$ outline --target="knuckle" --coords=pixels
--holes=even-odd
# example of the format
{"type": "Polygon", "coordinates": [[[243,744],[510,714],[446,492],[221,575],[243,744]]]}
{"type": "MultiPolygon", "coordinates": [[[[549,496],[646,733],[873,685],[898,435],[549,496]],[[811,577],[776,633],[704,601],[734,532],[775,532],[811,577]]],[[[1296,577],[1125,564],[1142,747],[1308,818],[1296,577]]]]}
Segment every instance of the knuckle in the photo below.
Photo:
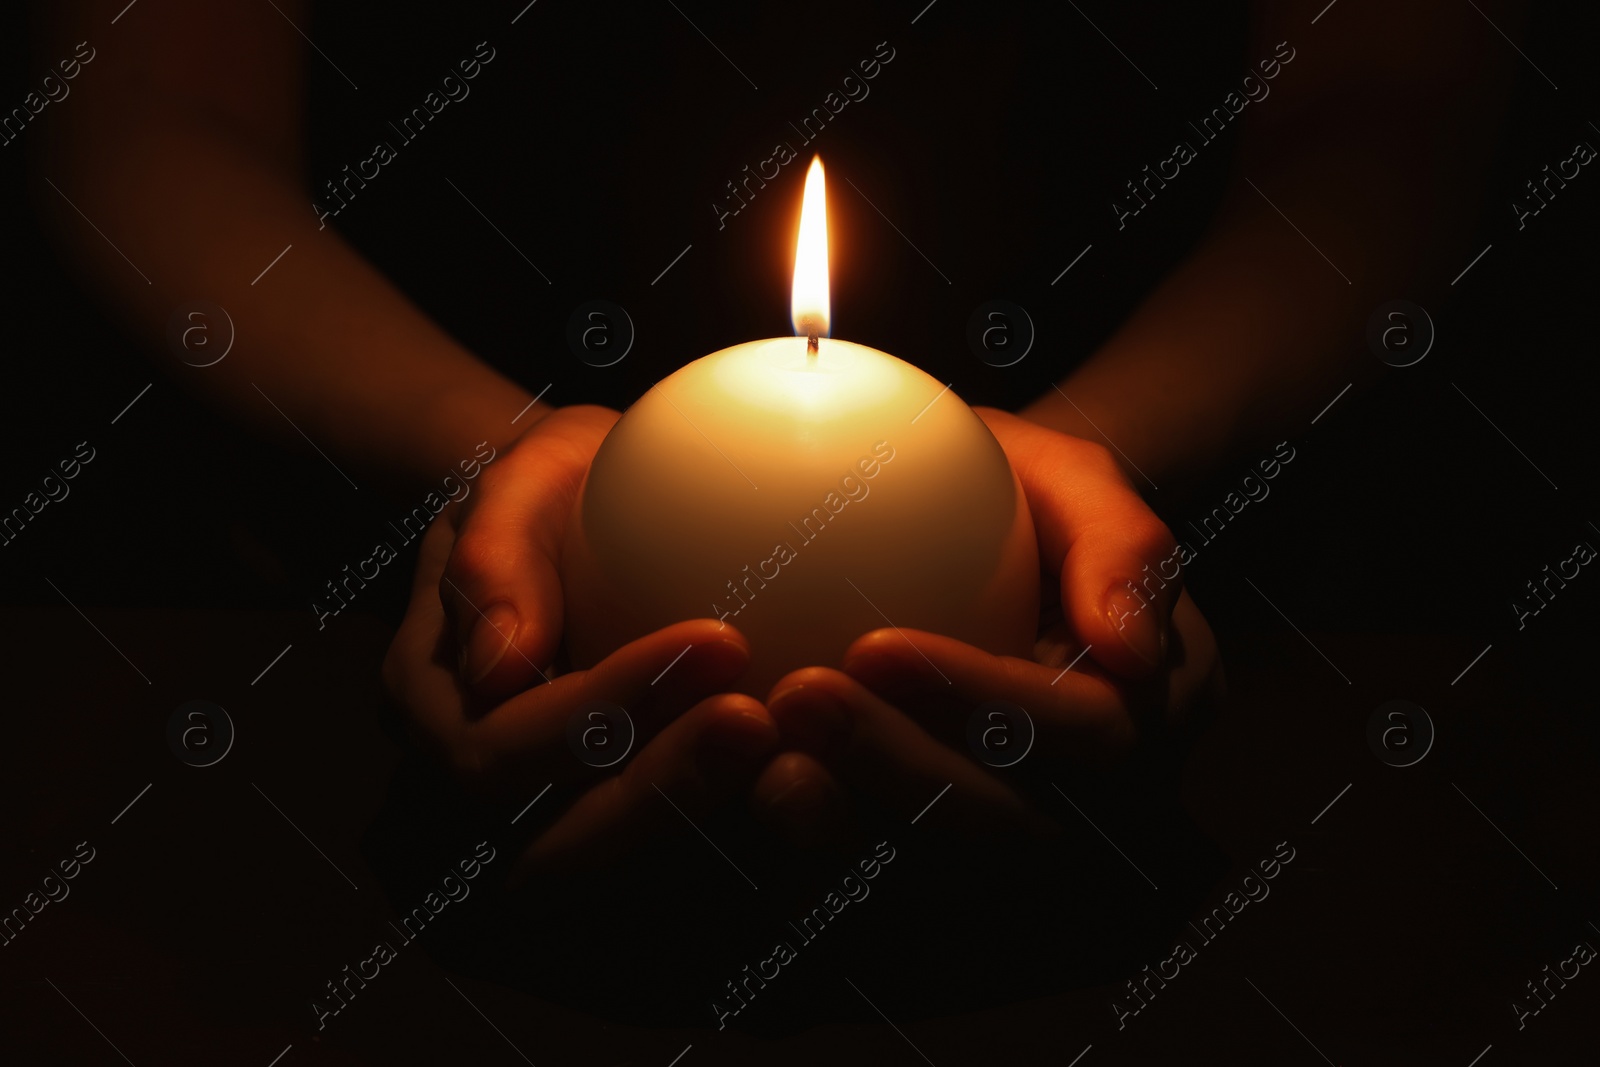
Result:
{"type": "Polygon", "coordinates": [[[495,538],[483,532],[469,528],[458,536],[452,548],[444,573],[447,581],[443,588],[447,601],[451,592],[449,582],[468,590],[492,579],[499,569],[505,554],[503,548],[495,538]]]}
{"type": "Polygon", "coordinates": [[[512,458],[525,456],[529,453],[522,451],[522,442],[508,450],[506,459],[497,464],[485,465],[480,472],[478,490],[463,506],[463,525],[470,529],[472,516],[478,512],[484,498],[494,498],[513,475],[507,473],[508,468],[516,465],[507,461],[512,458]]]}
{"type": "Polygon", "coordinates": [[[1144,574],[1131,577],[1146,578],[1158,575],[1163,582],[1174,582],[1182,576],[1177,541],[1169,527],[1152,513],[1142,509],[1139,513],[1128,515],[1109,532],[1130,556],[1144,565],[1144,574]]]}
{"type": "Polygon", "coordinates": [[[1153,514],[1148,516],[1139,532],[1139,538],[1147,559],[1164,559],[1176,552],[1177,542],[1170,528],[1153,514]]]}
{"type": "Polygon", "coordinates": [[[1080,442],[1081,452],[1079,462],[1089,467],[1099,474],[1114,471],[1120,472],[1115,457],[1109,448],[1096,441],[1083,440],[1080,442]]]}

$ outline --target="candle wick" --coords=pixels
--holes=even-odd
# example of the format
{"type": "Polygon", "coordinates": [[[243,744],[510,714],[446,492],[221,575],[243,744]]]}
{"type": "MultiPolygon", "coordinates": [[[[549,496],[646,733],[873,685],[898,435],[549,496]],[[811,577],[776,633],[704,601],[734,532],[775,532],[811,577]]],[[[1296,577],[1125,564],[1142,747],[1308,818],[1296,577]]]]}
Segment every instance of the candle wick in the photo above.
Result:
{"type": "Polygon", "coordinates": [[[814,357],[818,355],[819,349],[818,333],[812,332],[808,333],[807,348],[808,355],[814,357]]]}

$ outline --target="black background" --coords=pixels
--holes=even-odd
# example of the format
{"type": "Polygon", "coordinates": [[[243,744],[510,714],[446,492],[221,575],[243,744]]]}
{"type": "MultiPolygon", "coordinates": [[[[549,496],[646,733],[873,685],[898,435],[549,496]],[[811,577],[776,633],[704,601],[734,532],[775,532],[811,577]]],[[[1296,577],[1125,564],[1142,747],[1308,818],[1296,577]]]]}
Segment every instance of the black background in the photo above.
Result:
{"type": "MultiPolygon", "coordinates": [[[[337,220],[338,227],[449,331],[550,402],[626,403],[688,359],[738,341],[786,333],[789,239],[808,149],[720,231],[710,204],[778,139],[884,39],[897,55],[815,143],[830,170],[835,334],[913,359],[970,402],[1018,406],[1095,348],[1204,231],[1228,176],[1229,140],[1208,147],[1149,211],[1120,233],[1108,203],[1122,182],[1161,156],[1182,123],[1220,100],[1251,63],[1242,6],[1179,5],[1092,10],[1097,25],[1162,85],[1157,92],[1075,12],[939,2],[912,27],[920,2],[686,11],[760,88],[756,90],[671,7],[540,2],[510,27],[517,5],[346,5],[318,12],[306,31],[361,86],[359,94],[314,54],[308,61],[312,180],[352,163],[481,39],[498,51],[463,102],[451,105],[337,220]],[[625,305],[640,331],[634,351],[617,368],[590,369],[565,350],[566,316],[594,296],[625,305]],[[964,345],[967,315],[993,296],[1026,306],[1039,330],[1034,353],[1009,369],[987,368],[964,345]],[[445,182],[450,178],[553,281],[550,285],[445,182]],[[1095,249],[1056,285],[1049,283],[1089,243],[1095,249]]],[[[1416,279],[1439,335],[1428,358],[1344,399],[1293,440],[1298,459],[1188,571],[1189,586],[1218,633],[1248,716],[1219,726],[1198,757],[1210,771],[1200,820],[1236,862],[1250,864],[1279,837],[1217,828],[1272,824],[1269,781],[1296,791],[1301,771],[1245,766],[1225,745],[1337,762],[1370,758],[1359,739],[1369,708],[1392,696],[1418,698],[1455,731],[1437,759],[1494,780],[1489,793],[1457,778],[1538,859],[1519,826],[1570,862],[1551,894],[1514,856],[1490,875],[1464,862],[1427,878],[1388,876],[1408,834],[1384,805],[1347,798],[1370,834],[1316,896],[1328,909],[1282,923],[1323,948],[1318,967],[1338,1020],[1390,1014],[1355,1047],[1401,1048],[1407,1021],[1469,1026],[1476,1006],[1504,1032],[1522,980],[1565,954],[1594,909],[1594,825],[1593,577],[1586,572],[1520,633],[1510,603],[1543,568],[1600,539],[1594,496],[1593,304],[1600,183],[1586,171],[1520,232],[1509,205],[1522,182],[1584,141],[1599,145],[1592,38],[1579,5],[1537,4],[1518,44],[1561,89],[1521,59],[1506,113],[1458,116],[1495,145],[1490,191],[1464,246],[1493,248],[1461,279],[1416,279]],[[1375,979],[1384,959],[1340,954],[1336,913],[1356,904],[1416,917],[1417,941],[1386,944],[1408,979],[1375,979]],[[1288,685],[1282,672],[1323,670],[1247,578],[1344,665],[1367,656],[1360,698],[1347,698],[1331,672],[1288,685]],[[1486,644],[1477,694],[1444,684],[1486,644]],[[1494,963],[1458,977],[1474,950],[1494,963]]],[[[9,645],[28,648],[30,609],[62,606],[46,576],[82,607],[305,610],[322,581],[368,548],[372,529],[412,504],[351,491],[310,449],[279,451],[246,438],[198,405],[88,298],[38,231],[31,204],[56,194],[23,167],[31,131],[0,151],[6,329],[0,508],[10,509],[81,439],[96,446],[98,459],[0,555],[9,645]],[[156,384],[115,427],[109,421],[150,381],[156,384]]],[[[21,765],[43,759],[59,799],[82,771],[35,750],[31,710],[16,706],[4,881],[9,901],[33,878],[19,851],[35,845],[21,765]]],[[[4,15],[2,103],[20,102],[51,57],[30,56],[25,15],[4,15]]],[[[1176,529],[1217,501],[1237,478],[1226,474],[1196,502],[1150,501],[1176,529]]],[[[376,583],[362,609],[397,619],[406,583],[376,583]]],[[[1326,17],[1383,23],[1384,4],[1344,0],[1326,17]]],[[[1502,861],[1505,842],[1477,822],[1467,854],[1502,861]]],[[[1496,32],[1467,3],[1441,36],[1496,32]]],[[[1574,1026],[1546,1051],[1580,1058],[1596,1037],[1574,1026]]],[[[1488,1039],[1417,1047],[1464,1065],[1488,1039]]],[[[1429,769],[1440,795],[1405,817],[1456,804],[1445,769],[1429,769]]],[[[1309,816],[1349,775],[1303,784],[1309,816]]],[[[1596,989],[1574,988],[1570,1019],[1593,1018],[1596,989]]],[[[932,1062],[991,1062],[979,1040],[932,1062]]],[[[1351,359],[1373,358],[1353,332],[1351,359]]],[[[94,91],[91,65],[73,91],[94,91]]],[[[1314,48],[1313,26],[1291,43],[1314,48]]]]}
{"type": "MultiPolygon", "coordinates": [[[[357,94],[326,63],[309,62],[313,181],[353,163],[482,39],[498,50],[463,102],[451,105],[335,222],[423,307],[480,354],[552,401],[622,405],[690,358],[743,339],[787,333],[787,262],[805,154],[719,232],[712,206],[743,167],[763,160],[788,129],[883,39],[898,50],[862,103],[850,105],[816,142],[833,176],[835,334],[892,351],[950,382],[968,403],[1025,403],[1103,339],[1204,230],[1228,173],[1227,142],[1211,144],[1154,205],[1119,234],[1109,201],[1186,123],[1228,92],[1249,62],[1242,9],[1175,5],[1154,18],[1129,10],[1097,21],[1122,48],[1164,72],[1158,93],[1086,27],[1031,11],[936,9],[912,28],[902,12],[859,4],[815,14],[829,31],[793,29],[788,11],[725,17],[711,34],[762,86],[756,92],[668,6],[629,14],[554,3],[508,28],[502,14],[417,4],[318,20],[312,39],[359,73],[357,94]],[[597,371],[572,358],[563,340],[569,312],[595,296],[622,303],[639,329],[634,353],[616,367],[597,371]],[[1003,371],[979,363],[963,343],[968,314],[994,296],[1023,304],[1039,329],[1035,354],[1003,371]],[[550,286],[445,183],[449,177],[556,283],[550,286]],[[946,281],[843,181],[856,183],[951,280],[946,281]],[[1090,242],[1096,248],[1056,286],[1049,283],[1090,242]],[[691,242],[694,248],[654,287],[648,283],[691,242]]],[[[1459,285],[1418,278],[1439,334],[1433,354],[1371,395],[1346,397],[1303,447],[1301,464],[1190,575],[1214,621],[1230,619],[1231,560],[1280,559],[1301,626],[1494,632],[1513,620],[1508,599],[1587,530],[1591,489],[1585,303],[1596,282],[1586,243],[1597,209],[1580,179],[1520,233],[1509,205],[1521,183],[1595,133],[1583,116],[1592,67],[1572,55],[1575,11],[1536,6],[1522,48],[1559,73],[1557,92],[1523,63],[1508,115],[1460,116],[1497,143],[1494,178],[1469,248],[1496,245],[1459,285]],[[1455,382],[1556,484],[1557,492],[1450,385],[1455,382]]],[[[0,578],[12,602],[48,602],[55,595],[29,571],[70,573],[104,603],[299,605],[365,541],[382,503],[351,494],[315,455],[260,451],[186,399],[83,296],[33,226],[30,199],[55,192],[24,182],[26,135],[3,150],[12,342],[5,394],[3,497],[17,502],[79,439],[108,445],[70,506],[45,512],[0,578]],[[99,429],[152,379],[143,418],[99,429]]],[[[8,100],[37,81],[21,27],[9,35],[8,100]]],[[[1223,475],[1212,498],[1160,510],[1175,528],[1217,503],[1233,479],[1223,475]]],[[[1493,33],[1471,8],[1443,33],[1493,33]]],[[[1569,624],[1585,615],[1570,601],[1550,610],[1569,624]]]]}

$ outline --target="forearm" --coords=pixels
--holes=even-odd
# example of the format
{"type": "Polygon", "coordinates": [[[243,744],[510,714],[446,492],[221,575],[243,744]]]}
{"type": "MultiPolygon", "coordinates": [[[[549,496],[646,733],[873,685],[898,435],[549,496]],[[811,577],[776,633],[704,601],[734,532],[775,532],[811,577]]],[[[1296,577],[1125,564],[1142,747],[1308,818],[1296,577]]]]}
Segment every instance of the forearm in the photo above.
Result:
{"type": "Polygon", "coordinates": [[[41,183],[40,200],[65,250],[178,381],[250,425],[297,448],[305,447],[290,420],[335,461],[395,485],[434,480],[485,440],[502,446],[544,413],[537,407],[511,423],[532,397],[461,348],[330,228],[320,229],[308,197],[288,170],[202,120],[151,108],[123,107],[117,123],[96,123],[58,136],[41,163],[43,174],[59,191],[41,183]],[[197,298],[223,306],[237,334],[226,360],[201,370],[187,366],[164,348],[169,317],[180,304],[197,298]]]}
{"type": "Polygon", "coordinates": [[[1368,384],[1383,368],[1364,343],[1365,321],[1375,307],[1398,296],[1425,302],[1449,280],[1438,276],[1441,249],[1429,233],[1461,213],[1457,195],[1436,194],[1422,175],[1377,182],[1377,160],[1337,150],[1308,152],[1277,167],[1262,166],[1249,176],[1276,206],[1245,184],[1213,232],[1092,358],[1025,410],[1027,417],[1080,437],[1113,442],[1128,473],[1147,493],[1154,484],[1177,496],[1240,455],[1298,433],[1348,384],[1368,384]]]}
{"type": "MultiPolygon", "coordinates": [[[[1022,411],[1025,416],[1050,427],[1110,446],[1128,475],[1147,494],[1159,486],[1175,497],[1240,453],[1280,435],[1298,431],[1348,381],[1373,377],[1377,363],[1356,350],[1365,313],[1393,289],[1364,270],[1357,285],[1349,285],[1308,246],[1291,247],[1275,229],[1288,226],[1263,203],[1258,211],[1247,205],[1157,288],[1131,318],[1088,361],[1022,411]]],[[[1347,273],[1371,266],[1348,256],[1337,261],[1347,273]]]]}
{"type": "MultiPolygon", "coordinates": [[[[1401,298],[1435,308],[1469,250],[1465,238],[1480,201],[1486,159],[1514,53],[1472,14],[1437,0],[1420,2],[1393,15],[1379,41],[1359,19],[1327,24],[1271,82],[1271,96],[1247,111],[1227,201],[1212,232],[1090,360],[1028,407],[1023,414],[1059,430],[1111,444],[1130,477],[1148,494],[1159,484],[1163,500],[1179,499],[1201,479],[1299,432],[1349,383],[1359,388],[1384,372],[1364,339],[1368,318],[1379,305],[1401,298]],[[1439,26],[1460,19],[1462,30],[1440,39],[1439,26]]],[[[1254,54],[1268,55],[1305,30],[1294,5],[1262,5],[1254,54]]]]}

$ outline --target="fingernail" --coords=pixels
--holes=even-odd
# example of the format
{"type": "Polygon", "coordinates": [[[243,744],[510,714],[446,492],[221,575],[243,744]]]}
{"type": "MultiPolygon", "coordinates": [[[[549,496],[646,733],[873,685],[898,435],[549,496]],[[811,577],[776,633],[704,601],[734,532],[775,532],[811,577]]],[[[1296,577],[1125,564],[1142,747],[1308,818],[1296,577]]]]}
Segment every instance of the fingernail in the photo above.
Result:
{"type": "Polygon", "coordinates": [[[794,748],[820,758],[825,758],[842,746],[849,733],[850,721],[844,706],[831,695],[815,687],[799,685],[775,694],[769,702],[768,707],[785,741],[794,748]]]}
{"type": "Polygon", "coordinates": [[[1132,582],[1114,583],[1105,597],[1105,611],[1108,621],[1131,652],[1152,669],[1164,663],[1167,646],[1165,624],[1158,607],[1138,593],[1132,582]]]}
{"type": "Polygon", "coordinates": [[[461,672],[467,684],[474,685],[483,680],[500,662],[511,647],[519,625],[518,615],[510,604],[501,602],[487,608],[472,629],[461,659],[461,672]]]}
{"type": "Polygon", "coordinates": [[[750,770],[753,764],[776,747],[778,740],[777,730],[768,718],[754,714],[740,714],[718,718],[708,725],[700,736],[700,743],[696,750],[696,761],[702,771],[714,775],[726,775],[750,770]]]}

